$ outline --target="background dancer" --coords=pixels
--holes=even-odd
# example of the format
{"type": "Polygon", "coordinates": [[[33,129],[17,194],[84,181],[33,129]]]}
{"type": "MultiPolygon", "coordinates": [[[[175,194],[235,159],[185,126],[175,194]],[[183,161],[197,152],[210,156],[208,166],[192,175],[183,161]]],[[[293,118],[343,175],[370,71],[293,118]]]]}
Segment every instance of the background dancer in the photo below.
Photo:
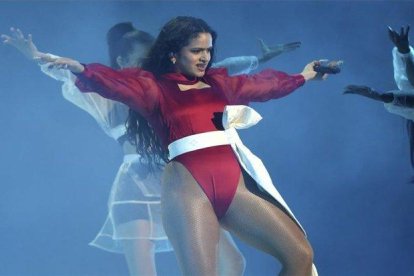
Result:
{"type": "Polygon", "coordinates": [[[388,33],[391,40],[395,46],[392,51],[393,57],[394,78],[399,90],[390,91],[383,93],[366,86],[350,85],[345,88],[345,94],[357,94],[374,100],[383,102],[386,109],[391,113],[404,117],[406,120],[406,126],[409,138],[410,152],[410,159],[412,167],[414,168],[414,83],[414,53],[411,46],[410,48],[408,34],[410,29],[408,25],[406,28],[401,27],[400,33],[397,32],[390,27],[388,27],[388,33]]]}

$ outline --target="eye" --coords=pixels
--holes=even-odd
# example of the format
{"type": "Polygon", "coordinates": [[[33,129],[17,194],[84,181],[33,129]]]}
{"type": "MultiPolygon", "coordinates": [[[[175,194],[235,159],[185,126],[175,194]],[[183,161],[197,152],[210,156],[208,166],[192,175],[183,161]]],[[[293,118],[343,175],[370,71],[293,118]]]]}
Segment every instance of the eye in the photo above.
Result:
{"type": "Polygon", "coordinates": [[[191,49],[191,51],[192,53],[197,54],[201,52],[203,50],[199,49],[191,49]]]}

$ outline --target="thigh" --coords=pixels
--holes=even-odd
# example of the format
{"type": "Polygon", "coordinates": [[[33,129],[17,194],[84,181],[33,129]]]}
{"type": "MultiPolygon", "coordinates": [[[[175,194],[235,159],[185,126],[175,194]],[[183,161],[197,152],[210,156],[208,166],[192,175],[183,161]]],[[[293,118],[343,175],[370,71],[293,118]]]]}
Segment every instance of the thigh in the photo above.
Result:
{"type": "Polygon", "coordinates": [[[177,162],[172,162],[167,165],[164,175],[162,186],[161,198],[162,216],[165,230],[173,246],[182,270],[184,274],[193,275],[215,275],[217,249],[219,237],[219,223],[209,200],[199,185],[194,179],[190,173],[184,166],[177,162]]]}
{"type": "Polygon", "coordinates": [[[221,221],[222,225],[243,240],[251,245],[272,255],[282,261],[287,261],[293,257],[297,253],[311,250],[310,246],[304,234],[299,227],[277,202],[277,201],[261,192],[251,178],[245,176],[240,178],[240,180],[235,196],[225,216],[221,221]]]}

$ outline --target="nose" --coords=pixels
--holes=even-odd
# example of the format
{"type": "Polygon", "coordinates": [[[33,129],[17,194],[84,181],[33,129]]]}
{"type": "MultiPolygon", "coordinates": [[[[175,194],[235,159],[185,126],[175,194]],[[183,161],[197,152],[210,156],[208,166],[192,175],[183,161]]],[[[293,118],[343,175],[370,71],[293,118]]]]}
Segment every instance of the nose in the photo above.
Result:
{"type": "Polygon", "coordinates": [[[210,53],[206,51],[203,51],[202,55],[200,57],[200,61],[204,63],[207,63],[208,62],[210,57],[210,53]]]}

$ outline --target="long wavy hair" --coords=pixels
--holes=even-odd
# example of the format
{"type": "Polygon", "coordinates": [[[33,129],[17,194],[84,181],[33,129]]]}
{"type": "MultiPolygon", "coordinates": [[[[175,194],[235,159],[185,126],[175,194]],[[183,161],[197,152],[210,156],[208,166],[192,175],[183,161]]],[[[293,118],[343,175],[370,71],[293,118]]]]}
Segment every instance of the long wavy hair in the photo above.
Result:
{"type": "MultiPolygon", "coordinates": [[[[192,39],[196,38],[201,33],[210,33],[212,37],[212,42],[211,59],[206,69],[211,67],[214,55],[214,48],[217,35],[206,22],[201,19],[185,16],[180,16],[172,19],[163,26],[159,34],[144,60],[141,66],[144,70],[151,72],[156,78],[160,78],[164,73],[174,72],[174,66],[170,60],[172,54],[178,54],[182,48],[188,45],[192,39]]],[[[151,167],[162,165],[163,161],[168,163],[168,152],[150,126],[145,118],[135,111],[130,108],[127,123],[127,134],[129,139],[137,148],[137,152],[147,159],[151,167]]]]}
{"type": "MultiPolygon", "coordinates": [[[[149,49],[155,41],[155,38],[147,32],[136,29],[131,22],[122,22],[111,27],[107,33],[106,37],[108,48],[110,66],[115,69],[121,69],[121,68],[117,61],[118,57],[125,59],[134,51],[134,44],[140,44],[149,49]]],[[[160,144],[156,136],[155,136],[152,128],[144,117],[136,112],[133,112],[130,108],[128,117],[125,123],[127,130],[127,132],[125,136],[136,148],[137,153],[141,155],[141,162],[148,164],[150,169],[154,168],[153,164],[158,164],[160,160],[154,160],[154,156],[151,152],[160,144]]],[[[135,65],[140,67],[140,64],[135,65]]],[[[121,139],[123,142],[125,139],[121,139]]]]}

